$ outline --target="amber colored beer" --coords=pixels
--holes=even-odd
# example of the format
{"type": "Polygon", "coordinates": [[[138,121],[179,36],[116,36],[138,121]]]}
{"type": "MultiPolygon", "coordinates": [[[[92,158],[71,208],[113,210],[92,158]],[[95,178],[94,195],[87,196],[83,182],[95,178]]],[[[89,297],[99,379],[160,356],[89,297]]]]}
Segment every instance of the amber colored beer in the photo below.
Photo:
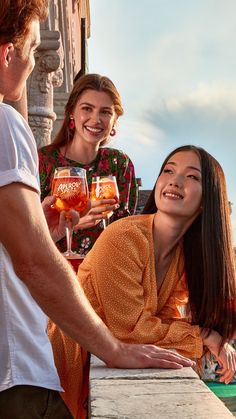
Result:
{"type": "Polygon", "coordinates": [[[105,178],[100,178],[99,181],[93,180],[91,185],[91,189],[90,196],[92,200],[105,199],[115,199],[118,203],[119,199],[119,195],[116,183],[111,179],[104,177],[105,178]]]}
{"type": "Polygon", "coordinates": [[[52,194],[57,197],[53,207],[59,211],[69,211],[70,209],[74,209],[80,213],[81,213],[86,209],[88,200],[87,185],[83,177],[74,176],[76,177],[70,176],[63,176],[59,177],[54,177],[52,185],[52,194]]]}
{"type": "MultiPolygon", "coordinates": [[[[110,175],[108,176],[101,176],[93,177],[92,180],[90,194],[91,200],[110,199],[115,199],[118,204],[119,200],[119,193],[115,176],[110,175]]],[[[107,211],[102,213],[105,215],[107,220],[112,216],[113,212],[114,211],[107,211]]]]}

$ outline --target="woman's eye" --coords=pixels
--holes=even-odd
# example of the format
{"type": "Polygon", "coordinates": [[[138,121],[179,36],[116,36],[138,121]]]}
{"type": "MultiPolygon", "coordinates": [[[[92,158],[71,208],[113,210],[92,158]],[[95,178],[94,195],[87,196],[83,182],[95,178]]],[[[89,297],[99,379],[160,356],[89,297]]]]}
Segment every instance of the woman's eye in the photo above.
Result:
{"type": "Polygon", "coordinates": [[[91,110],[91,108],[86,106],[81,108],[83,109],[82,110],[87,112],[91,110]]]}
{"type": "Polygon", "coordinates": [[[108,110],[104,110],[101,112],[105,115],[110,115],[111,116],[112,115],[111,111],[108,110]]]}
{"type": "Polygon", "coordinates": [[[164,168],[163,173],[172,173],[172,170],[170,169],[165,169],[164,168]]]}
{"type": "Polygon", "coordinates": [[[188,175],[188,177],[197,181],[199,181],[199,178],[197,176],[190,174],[192,175],[188,175]]]}

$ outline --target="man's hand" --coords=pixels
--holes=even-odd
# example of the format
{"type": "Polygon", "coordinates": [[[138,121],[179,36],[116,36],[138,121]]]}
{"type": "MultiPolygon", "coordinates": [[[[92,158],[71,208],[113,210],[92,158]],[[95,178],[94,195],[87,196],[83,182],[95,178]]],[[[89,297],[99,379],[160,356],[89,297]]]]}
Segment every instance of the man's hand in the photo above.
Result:
{"type": "Polygon", "coordinates": [[[166,349],[161,348],[154,345],[130,344],[120,343],[120,349],[118,354],[115,359],[110,361],[111,362],[106,362],[107,366],[111,368],[126,368],[130,369],[141,368],[164,368],[179,369],[183,367],[193,367],[195,364],[195,362],[189,359],[184,357],[173,351],[166,349]]]}
{"type": "Polygon", "coordinates": [[[89,211],[86,215],[81,217],[79,223],[74,227],[74,231],[75,231],[96,226],[101,220],[107,218],[107,212],[112,212],[116,209],[119,208],[119,205],[115,199],[102,199],[100,200],[95,200],[97,201],[92,200],[90,201],[91,205],[91,209],[89,211]]]}
{"type": "Polygon", "coordinates": [[[69,222],[73,228],[78,223],[80,218],[78,212],[74,210],[71,210],[67,212],[63,211],[59,213],[58,211],[52,208],[52,206],[56,199],[54,196],[48,196],[43,200],[42,205],[45,217],[47,221],[48,227],[52,238],[55,243],[65,236],[65,228],[69,222]],[[69,220],[68,218],[69,215],[69,220]]]}

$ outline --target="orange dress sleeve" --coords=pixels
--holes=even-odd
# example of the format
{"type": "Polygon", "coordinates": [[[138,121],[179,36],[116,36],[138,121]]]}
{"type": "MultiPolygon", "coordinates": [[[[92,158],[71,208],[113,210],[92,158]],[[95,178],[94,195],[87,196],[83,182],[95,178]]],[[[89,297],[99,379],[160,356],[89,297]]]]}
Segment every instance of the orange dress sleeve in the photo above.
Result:
{"type": "Polygon", "coordinates": [[[67,335],[56,325],[49,319],[48,329],[48,333],[52,346],[55,364],[57,369],[61,384],[64,391],[60,394],[72,414],[74,419],[87,419],[87,406],[89,390],[89,369],[90,359],[89,354],[67,335]]]}
{"type": "Polygon", "coordinates": [[[199,326],[193,326],[187,321],[181,318],[177,307],[178,297],[181,292],[181,282],[176,281],[177,270],[175,275],[171,269],[173,286],[168,285],[169,290],[165,305],[158,312],[159,302],[165,297],[158,295],[154,267],[154,257],[151,253],[150,239],[136,226],[135,222],[129,218],[114,223],[104,231],[95,244],[80,267],[78,275],[85,292],[93,307],[116,337],[124,342],[135,343],[150,343],[166,348],[174,348],[186,356],[198,359],[202,354],[202,340],[200,336],[199,326]]]}

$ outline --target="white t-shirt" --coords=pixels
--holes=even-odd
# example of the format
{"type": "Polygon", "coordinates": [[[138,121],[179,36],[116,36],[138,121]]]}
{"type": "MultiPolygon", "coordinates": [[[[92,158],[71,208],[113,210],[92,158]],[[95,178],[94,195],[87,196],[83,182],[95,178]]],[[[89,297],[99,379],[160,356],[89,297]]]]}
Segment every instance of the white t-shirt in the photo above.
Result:
{"type": "MultiPolygon", "coordinates": [[[[16,275],[7,251],[0,241],[0,392],[15,385],[33,385],[61,391],[60,383],[54,363],[51,345],[46,332],[47,322],[47,317],[32,297],[27,287],[16,275]]],[[[0,187],[15,182],[20,182],[33,188],[39,193],[40,191],[38,177],[38,161],[36,145],[31,131],[26,122],[18,112],[10,106],[0,103],[0,187]]]]}

